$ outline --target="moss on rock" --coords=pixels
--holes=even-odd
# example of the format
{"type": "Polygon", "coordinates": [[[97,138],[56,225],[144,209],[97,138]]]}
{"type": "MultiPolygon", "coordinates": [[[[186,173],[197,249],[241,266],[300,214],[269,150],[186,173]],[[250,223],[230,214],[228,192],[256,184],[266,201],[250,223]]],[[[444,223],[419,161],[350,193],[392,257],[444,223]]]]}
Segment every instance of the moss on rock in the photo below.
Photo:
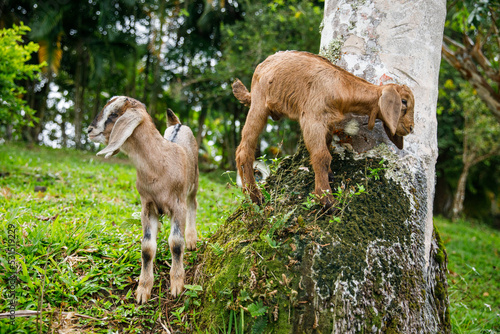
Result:
{"type": "MultiPolygon", "coordinates": [[[[415,221],[418,214],[418,190],[411,194],[412,183],[404,184],[393,177],[396,173],[389,153],[385,152],[383,159],[372,154],[358,155],[345,151],[341,154],[334,154],[331,167],[335,174],[331,187],[339,201],[339,212],[335,215],[326,214],[310,194],[314,189],[314,176],[307,151],[302,143],[296,154],[282,160],[267,181],[263,190],[268,200],[261,208],[245,201],[208,241],[199,254],[198,281],[204,288],[199,314],[198,324],[200,328],[210,328],[224,332],[232,322],[232,326],[244,326],[244,333],[331,333],[386,332],[397,333],[428,332],[429,328],[441,328],[438,320],[431,320],[429,326],[421,318],[428,316],[426,275],[422,260],[423,229],[415,221]]],[[[434,294],[441,299],[446,301],[446,286],[435,284],[434,294]]],[[[438,264],[441,258],[439,254],[435,257],[438,264]]],[[[442,313],[440,309],[430,314],[442,313]]]]}

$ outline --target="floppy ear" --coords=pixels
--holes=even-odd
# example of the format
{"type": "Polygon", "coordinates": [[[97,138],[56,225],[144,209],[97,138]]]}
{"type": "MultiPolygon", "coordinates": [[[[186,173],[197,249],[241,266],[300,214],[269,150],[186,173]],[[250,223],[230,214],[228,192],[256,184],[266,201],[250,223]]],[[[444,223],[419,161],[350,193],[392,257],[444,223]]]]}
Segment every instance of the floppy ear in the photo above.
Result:
{"type": "Polygon", "coordinates": [[[404,141],[403,137],[396,134],[392,135],[390,132],[390,131],[386,125],[384,123],[384,129],[388,137],[399,149],[403,149],[404,141]]]}
{"type": "Polygon", "coordinates": [[[391,135],[394,136],[397,128],[400,116],[401,110],[401,97],[393,86],[387,86],[382,89],[382,94],[379,100],[380,114],[380,118],[384,123],[390,131],[391,135]]]}
{"type": "Polygon", "coordinates": [[[96,154],[99,155],[105,155],[105,158],[107,158],[118,153],[120,148],[123,144],[130,136],[138,125],[142,123],[143,119],[143,115],[136,109],[129,109],[120,117],[119,117],[114,125],[110,135],[108,146],[96,154]]]}

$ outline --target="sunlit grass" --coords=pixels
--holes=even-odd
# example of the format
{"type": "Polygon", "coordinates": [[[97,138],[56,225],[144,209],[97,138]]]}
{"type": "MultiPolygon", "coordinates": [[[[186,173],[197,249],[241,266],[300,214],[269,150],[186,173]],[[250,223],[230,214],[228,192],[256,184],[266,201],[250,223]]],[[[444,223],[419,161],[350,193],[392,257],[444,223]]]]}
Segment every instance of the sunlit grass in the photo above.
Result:
{"type": "Polygon", "coordinates": [[[447,250],[448,256],[450,313],[453,333],[500,333],[500,232],[484,224],[478,223],[474,224],[467,221],[461,220],[454,223],[442,218],[434,218],[447,250]]]}

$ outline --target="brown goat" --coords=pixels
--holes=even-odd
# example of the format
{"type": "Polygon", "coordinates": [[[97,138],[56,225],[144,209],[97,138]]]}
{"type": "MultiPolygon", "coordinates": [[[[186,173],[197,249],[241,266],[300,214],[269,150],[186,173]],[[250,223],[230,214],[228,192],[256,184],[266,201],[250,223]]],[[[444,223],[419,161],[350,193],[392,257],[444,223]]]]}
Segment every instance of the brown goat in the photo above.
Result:
{"type": "Polygon", "coordinates": [[[236,153],[237,167],[243,181],[243,188],[250,196],[253,202],[262,203],[262,195],[255,183],[252,166],[259,137],[270,115],[275,121],[285,116],[300,123],[305,144],[311,156],[311,161],[315,174],[315,194],[320,197],[322,204],[329,209],[334,203],[328,176],[333,177],[330,167],[332,157],[328,149],[333,137],[333,131],[346,114],[369,115],[368,128],[373,129],[377,118],[382,120],[386,132],[391,140],[402,150],[403,144],[402,137],[412,132],[414,124],[414,97],[408,86],[392,84],[381,86],[374,85],[334,65],[325,58],[307,52],[285,51],[270,56],[256,67],[253,75],[250,93],[238,78],[233,84],[233,93],[240,102],[250,107],[242,133],[242,138],[236,153]]]}
{"type": "Polygon", "coordinates": [[[157,247],[156,239],[159,226],[159,216],[164,214],[171,218],[171,229],[168,241],[172,256],[172,264],[170,272],[171,282],[171,293],[175,297],[183,290],[185,274],[183,263],[184,248],[196,249],[197,235],[195,224],[197,204],[196,197],[198,186],[198,148],[194,137],[189,127],[182,125],[176,115],[169,109],[167,110],[168,126],[163,138],[156,128],[144,105],[138,101],[123,95],[111,99],[88,127],[89,140],[108,146],[96,154],[108,158],[121,150],[129,156],[137,170],[136,186],[141,198],[141,220],[143,232],[142,245],[142,266],[136,296],[137,303],[145,303],[150,297],[153,284],[153,262],[157,247]]]}

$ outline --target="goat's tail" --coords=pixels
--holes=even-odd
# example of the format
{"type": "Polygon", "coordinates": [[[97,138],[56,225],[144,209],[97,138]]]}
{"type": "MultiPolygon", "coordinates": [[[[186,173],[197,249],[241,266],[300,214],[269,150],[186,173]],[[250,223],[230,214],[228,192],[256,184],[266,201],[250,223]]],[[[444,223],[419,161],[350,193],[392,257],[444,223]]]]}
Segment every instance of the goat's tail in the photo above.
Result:
{"type": "Polygon", "coordinates": [[[251,102],[251,95],[250,93],[243,83],[238,79],[237,79],[233,82],[232,87],[233,93],[236,98],[243,104],[247,106],[250,106],[251,102]]]}
{"type": "Polygon", "coordinates": [[[169,127],[177,124],[181,124],[180,120],[179,119],[175,114],[169,107],[167,110],[167,127],[169,127]]]}

